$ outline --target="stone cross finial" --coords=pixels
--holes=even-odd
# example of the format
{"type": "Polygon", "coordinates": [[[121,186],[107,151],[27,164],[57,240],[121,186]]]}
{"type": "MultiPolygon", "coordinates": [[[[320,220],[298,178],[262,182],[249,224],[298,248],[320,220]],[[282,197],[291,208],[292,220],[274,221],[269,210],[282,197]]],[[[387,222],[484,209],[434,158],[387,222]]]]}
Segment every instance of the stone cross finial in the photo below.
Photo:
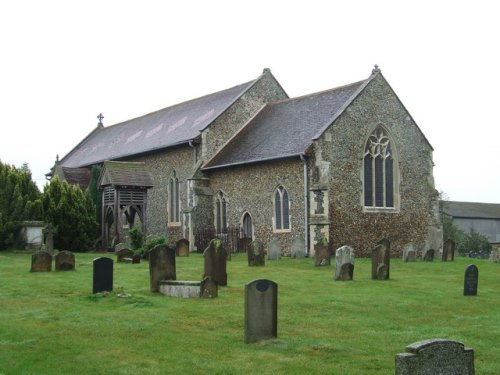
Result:
{"type": "Polygon", "coordinates": [[[103,125],[102,121],[104,117],[101,112],[97,117],[99,121],[98,125],[100,126],[104,126],[103,125]]]}
{"type": "Polygon", "coordinates": [[[376,64],[375,64],[373,69],[372,70],[372,74],[380,73],[381,71],[378,65],[376,64]]]}

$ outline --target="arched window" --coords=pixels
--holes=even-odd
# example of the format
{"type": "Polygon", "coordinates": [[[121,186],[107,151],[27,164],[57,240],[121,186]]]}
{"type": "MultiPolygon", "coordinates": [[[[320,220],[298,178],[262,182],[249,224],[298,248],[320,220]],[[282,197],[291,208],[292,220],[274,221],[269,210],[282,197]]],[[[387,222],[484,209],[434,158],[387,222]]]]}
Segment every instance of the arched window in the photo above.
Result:
{"type": "Polygon", "coordinates": [[[223,193],[219,191],[216,196],[215,203],[215,224],[217,233],[225,233],[227,230],[227,202],[225,197],[223,193]]]}
{"type": "Polygon", "coordinates": [[[170,178],[169,185],[169,212],[168,214],[170,223],[180,223],[180,196],[179,181],[176,175],[175,170],[170,178]]]}
{"type": "Polygon", "coordinates": [[[364,206],[378,208],[395,208],[395,177],[396,173],[394,159],[394,154],[391,142],[386,131],[380,125],[370,136],[366,143],[364,153],[364,179],[363,183],[364,189],[364,206]]]}
{"type": "Polygon", "coordinates": [[[287,190],[283,186],[279,186],[275,191],[274,196],[274,206],[275,228],[277,230],[286,230],[290,229],[289,212],[289,199],[287,190]]]}

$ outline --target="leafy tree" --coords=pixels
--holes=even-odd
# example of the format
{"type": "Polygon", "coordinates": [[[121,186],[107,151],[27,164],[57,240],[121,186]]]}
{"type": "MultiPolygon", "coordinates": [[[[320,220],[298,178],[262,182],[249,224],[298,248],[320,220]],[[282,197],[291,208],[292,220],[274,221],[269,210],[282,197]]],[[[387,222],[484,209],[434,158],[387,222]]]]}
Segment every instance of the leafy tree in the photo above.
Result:
{"type": "Polygon", "coordinates": [[[89,185],[87,189],[96,208],[96,215],[95,219],[98,224],[96,231],[96,237],[99,237],[101,232],[101,225],[102,203],[102,190],[99,190],[98,186],[98,182],[102,169],[102,165],[93,165],[91,171],[91,177],[89,185]]]}

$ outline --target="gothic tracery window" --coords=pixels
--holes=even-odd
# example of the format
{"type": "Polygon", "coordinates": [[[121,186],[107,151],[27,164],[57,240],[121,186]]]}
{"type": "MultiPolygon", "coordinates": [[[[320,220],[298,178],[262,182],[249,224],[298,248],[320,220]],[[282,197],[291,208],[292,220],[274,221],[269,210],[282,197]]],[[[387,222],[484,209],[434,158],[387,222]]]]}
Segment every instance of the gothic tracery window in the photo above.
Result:
{"type": "Polygon", "coordinates": [[[275,191],[274,196],[274,206],[275,228],[277,230],[286,230],[290,229],[289,212],[289,199],[287,190],[283,186],[279,186],[275,191]]]}
{"type": "Polygon", "coordinates": [[[225,197],[223,193],[219,191],[216,196],[215,205],[215,224],[217,233],[225,233],[227,230],[227,202],[225,197]]]}
{"type": "Polygon", "coordinates": [[[176,223],[180,222],[180,197],[179,180],[176,175],[175,170],[170,178],[169,185],[169,200],[168,198],[169,204],[169,210],[168,214],[170,223],[176,223]]]}

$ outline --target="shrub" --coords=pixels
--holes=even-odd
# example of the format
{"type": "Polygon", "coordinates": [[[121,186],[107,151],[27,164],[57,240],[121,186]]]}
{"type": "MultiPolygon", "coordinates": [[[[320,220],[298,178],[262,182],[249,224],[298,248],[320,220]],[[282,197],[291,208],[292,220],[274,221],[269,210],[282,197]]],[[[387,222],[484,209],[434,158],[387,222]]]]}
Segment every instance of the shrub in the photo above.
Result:
{"type": "Polygon", "coordinates": [[[135,226],[129,230],[128,233],[129,240],[132,250],[137,250],[141,249],[144,243],[144,235],[141,230],[141,229],[135,226]]]}
{"type": "Polygon", "coordinates": [[[167,237],[162,235],[157,235],[159,236],[152,236],[147,238],[144,244],[141,248],[137,253],[144,259],[147,259],[149,251],[158,245],[167,243],[167,237]]]}

